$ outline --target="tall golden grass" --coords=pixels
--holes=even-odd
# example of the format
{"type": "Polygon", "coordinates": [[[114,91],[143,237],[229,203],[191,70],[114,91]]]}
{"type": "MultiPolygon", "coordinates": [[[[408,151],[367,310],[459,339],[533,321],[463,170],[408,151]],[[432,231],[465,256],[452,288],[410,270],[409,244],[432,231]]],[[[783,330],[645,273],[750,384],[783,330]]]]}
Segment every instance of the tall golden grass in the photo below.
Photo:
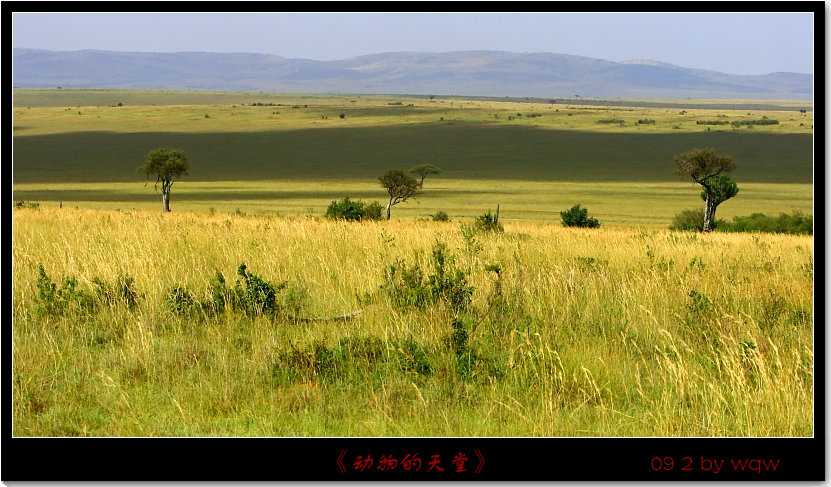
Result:
{"type": "Polygon", "coordinates": [[[14,436],[813,436],[813,238],[762,234],[696,234],[637,228],[567,229],[555,223],[504,223],[505,232],[463,234],[460,224],[408,220],[350,223],[313,218],[231,214],[133,212],[44,208],[13,211],[13,290],[14,436]],[[440,303],[420,308],[399,308],[384,294],[385,269],[399,261],[431,273],[431,250],[440,241],[474,288],[468,342],[472,366],[464,375],[452,345],[452,311],[440,303]],[[206,297],[210,280],[219,270],[231,284],[241,263],[264,280],[281,282],[298,297],[296,313],[308,318],[324,318],[362,310],[354,319],[301,321],[228,312],[208,317],[174,315],[166,299],[174,286],[184,286],[199,298],[206,297]],[[103,305],[90,312],[44,313],[36,284],[39,264],[59,287],[66,277],[75,276],[78,288],[93,293],[96,280],[115,282],[119,276],[132,276],[139,299],[135,309],[103,305]],[[429,372],[404,366],[409,358],[429,364],[429,372]]]}

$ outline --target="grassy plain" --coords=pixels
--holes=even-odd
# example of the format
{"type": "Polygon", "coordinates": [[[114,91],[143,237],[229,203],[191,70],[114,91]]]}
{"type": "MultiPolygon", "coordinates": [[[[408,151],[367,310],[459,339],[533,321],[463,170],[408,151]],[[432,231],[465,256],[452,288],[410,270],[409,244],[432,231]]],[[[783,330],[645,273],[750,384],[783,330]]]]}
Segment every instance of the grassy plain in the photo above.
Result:
{"type": "Polygon", "coordinates": [[[735,234],[697,234],[623,229],[576,230],[551,223],[505,223],[505,233],[464,235],[459,224],[404,221],[352,224],[307,217],[39,208],[13,210],[14,435],[30,436],[812,436],[813,432],[813,241],[811,237],[735,234]],[[290,311],[270,317],[228,310],[217,315],[181,315],[171,310],[169,294],[182,285],[198,300],[209,299],[210,278],[219,270],[232,285],[239,264],[269,282],[287,282],[277,299],[290,311]],[[473,289],[470,307],[460,313],[443,299],[421,307],[401,305],[390,291],[403,283],[388,278],[390,265],[402,269],[418,265],[426,278],[437,272],[433,256],[437,243],[445,245],[446,276],[458,270],[473,289]],[[58,287],[73,275],[78,289],[95,298],[95,307],[48,308],[37,287],[39,264],[58,287]],[[137,298],[132,309],[111,294],[98,294],[96,280],[112,287],[120,277],[131,277],[137,298]],[[289,317],[331,317],[357,310],[363,311],[350,321],[298,321],[289,317]]]}
{"type": "Polygon", "coordinates": [[[797,210],[813,214],[813,113],[800,102],[771,103],[690,101],[684,106],[598,106],[567,102],[376,96],[334,96],[90,90],[14,90],[13,199],[41,202],[39,209],[13,209],[13,304],[14,435],[28,436],[813,436],[813,238],[803,236],[677,233],[666,229],[675,213],[700,206],[699,188],[672,175],[672,156],[694,147],[711,146],[735,158],[740,195],[719,206],[718,217],[797,210]],[[321,219],[329,202],[344,197],[383,201],[385,193],[374,180],[387,168],[436,163],[445,173],[428,179],[419,199],[394,207],[392,221],[352,224],[321,219]],[[219,271],[233,287],[240,263],[265,280],[287,285],[276,294],[282,310],[272,316],[228,309],[220,313],[181,313],[170,302],[173,288],[188,289],[196,301],[210,299],[211,278],[219,271]],[[171,215],[160,213],[161,197],[134,172],[149,150],[164,146],[180,146],[192,157],[192,174],[173,186],[171,215]],[[444,248],[448,276],[473,288],[470,305],[461,309],[444,297],[419,306],[402,305],[398,291],[419,291],[437,273],[435,252],[444,248]],[[579,202],[602,222],[599,230],[566,229],[559,224],[559,212],[579,202]],[[499,204],[505,233],[470,233],[471,220],[499,204]],[[756,120],[779,119],[779,125],[698,125],[695,121],[756,120]],[[37,286],[39,264],[56,286],[56,294],[37,286]],[[351,321],[294,319],[331,317],[360,310],[351,321]],[[451,214],[451,223],[426,221],[438,209],[451,214]],[[82,293],[57,292],[71,276],[82,293]],[[390,268],[412,271],[407,282],[391,277],[390,268]],[[125,302],[125,282],[136,292],[134,307],[125,302]]]}
{"type": "Polygon", "coordinates": [[[812,214],[813,150],[813,113],[796,101],[755,105],[748,102],[689,102],[690,108],[635,107],[571,104],[567,100],[527,102],[416,97],[279,95],[256,93],[143,92],[98,90],[15,90],[14,119],[14,199],[83,207],[153,209],[158,198],[135,170],[149,150],[163,146],[183,147],[192,159],[192,173],[174,186],[173,207],[194,212],[211,209],[288,214],[322,213],[330,201],[344,197],[383,200],[385,193],[374,181],[385,169],[430,162],[445,170],[441,176],[429,179],[419,204],[400,205],[398,215],[423,217],[438,209],[460,216],[475,216],[500,203],[515,219],[555,218],[560,211],[579,202],[597,212],[601,222],[668,225],[676,212],[699,205],[697,187],[681,181],[672,174],[672,156],[691,148],[710,146],[735,158],[741,195],[723,206],[724,216],[757,212],[801,211],[812,214]],[[779,125],[740,126],[696,124],[701,121],[761,120],[765,118],[779,120],[779,125]]]}

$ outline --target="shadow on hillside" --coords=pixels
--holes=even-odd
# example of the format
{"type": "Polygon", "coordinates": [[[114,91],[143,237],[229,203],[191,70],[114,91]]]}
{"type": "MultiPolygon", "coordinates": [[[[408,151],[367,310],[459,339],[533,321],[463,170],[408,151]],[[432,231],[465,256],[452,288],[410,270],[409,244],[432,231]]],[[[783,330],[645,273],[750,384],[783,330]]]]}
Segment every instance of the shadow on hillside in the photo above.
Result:
{"type": "Polygon", "coordinates": [[[186,151],[191,161],[190,180],[223,181],[376,179],[388,167],[408,168],[428,161],[442,168],[446,178],[560,181],[662,181],[678,179],[672,173],[673,156],[694,147],[712,147],[733,157],[737,164],[734,179],[745,182],[812,183],[813,139],[810,134],[780,134],[720,131],[688,133],[650,134],[608,133],[554,130],[523,126],[430,123],[410,125],[313,129],[267,132],[225,133],[129,133],[83,132],[13,138],[14,183],[87,182],[119,182],[144,181],[135,169],[150,150],[160,147],[180,147],[186,151]]]}

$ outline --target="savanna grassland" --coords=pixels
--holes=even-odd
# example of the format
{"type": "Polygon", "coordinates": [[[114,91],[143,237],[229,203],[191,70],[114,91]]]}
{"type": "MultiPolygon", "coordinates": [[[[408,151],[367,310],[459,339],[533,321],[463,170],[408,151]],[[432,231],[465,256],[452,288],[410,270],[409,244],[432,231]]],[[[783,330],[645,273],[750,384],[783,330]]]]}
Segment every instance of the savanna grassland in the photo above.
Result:
{"type": "Polygon", "coordinates": [[[14,199],[38,203],[13,209],[13,428],[18,436],[814,436],[813,238],[808,236],[674,232],[667,229],[674,213],[700,205],[699,188],[672,175],[672,156],[691,148],[709,146],[734,157],[739,194],[719,207],[718,217],[797,211],[813,214],[813,113],[791,102],[751,108],[741,102],[690,102],[685,109],[417,97],[48,90],[14,90],[14,199]],[[428,177],[419,200],[394,206],[391,221],[355,223],[323,219],[327,204],[344,196],[385,202],[376,178],[388,167],[407,168],[426,161],[444,169],[441,175],[428,177]],[[160,212],[160,198],[135,170],[150,149],[181,146],[191,158],[191,174],[173,186],[170,214],[160,212]],[[599,229],[564,228],[558,212],[580,202],[602,223],[599,229]],[[498,206],[504,231],[477,230],[472,218],[498,206]],[[777,125],[700,125],[696,121],[779,120],[777,125]],[[428,221],[438,209],[450,213],[451,222],[428,221]]]}
{"type": "Polygon", "coordinates": [[[442,168],[443,174],[429,178],[421,198],[395,207],[394,216],[423,219],[441,209],[452,216],[472,218],[499,204],[506,218],[557,221],[559,212],[580,202],[606,225],[647,225],[665,228],[679,211],[698,206],[698,187],[673,175],[672,157],[693,147],[712,147],[733,157],[738,167],[733,174],[742,194],[719,207],[720,219],[757,212],[772,214],[795,211],[813,213],[813,112],[796,103],[756,104],[690,102],[690,108],[631,107],[559,103],[365,96],[281,95],[254,93],[148,92],[93,90],[16,90],[14,100],[14,198],[48,205],[116,209],[157,209],[161,199],[136,171],[148,152],[159,147],[180,147],[188,154],[192,167],[190,175],[174,185],[171,200],[173,210],[295,214],[323,213],[330,201],[348,196],[369,201],[387,196],[376,180],[388,168],[430,163],[442,168]],[[774,125],[730,125],[764,119],[779,121],[774,125]],[[717,122],[722,125],[702,125],[698,122],[717,122]]]}

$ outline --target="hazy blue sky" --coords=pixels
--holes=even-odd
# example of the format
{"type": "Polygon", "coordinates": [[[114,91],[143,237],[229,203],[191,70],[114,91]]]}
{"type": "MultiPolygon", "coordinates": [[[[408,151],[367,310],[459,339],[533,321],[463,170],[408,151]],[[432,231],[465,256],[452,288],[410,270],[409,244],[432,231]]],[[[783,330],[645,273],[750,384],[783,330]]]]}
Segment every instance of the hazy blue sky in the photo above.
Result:
{"type": "Polygon", "coordinates": [[[617,62],[632,59],[651,59],[685,67],[706,69],[735,74],[762,74],[779,71],[813,73],[814,41],[813,12],[756,13],[748,12],[724,13],[503,13],[138,13],[33,13],[13,13],[13,46],[57,50],[97,49],[102,50],[160,52],[187,51],[269,53],[291,58],[331,60],[382,52],[405,51],[442,52],[460,50],[496,50],[516,52],[550,52],[599,58],[617,62]]]}

